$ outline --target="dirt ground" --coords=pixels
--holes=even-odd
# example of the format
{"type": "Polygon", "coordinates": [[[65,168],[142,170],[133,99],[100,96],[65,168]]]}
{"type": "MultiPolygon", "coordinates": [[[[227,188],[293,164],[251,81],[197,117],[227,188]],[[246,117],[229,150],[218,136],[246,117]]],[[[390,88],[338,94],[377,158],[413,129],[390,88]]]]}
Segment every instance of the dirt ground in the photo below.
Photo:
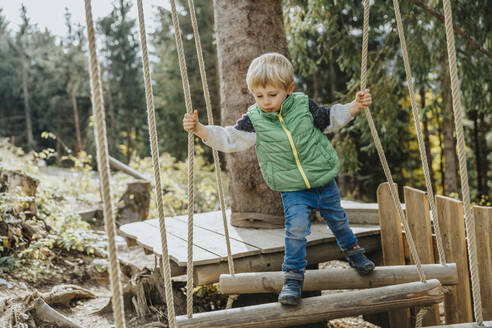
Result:
{"type": "MultiPolygon", "coordinates": [[[[25,270],[19,269],[10,274],[0,275],[0,327],[38,327],[45,328],[58,327],[52,324],[35,320],[35,326],[29,323],[28,316],[36,317],[29,308],[23,307],[24,314],[19,320],[26,319],[24,323],[20,322],[12,326],[8,325],[8,308],[12,306],[14,298],[21,305],[35,291],[42,293],[48,293],[54,286],[65,285],[74,285],[84,288],[97,296],[92,299],[72,299],[67,306],[53,306],[54,309],[82,327],[101,328],[114,327],[112,311],[100,311],[110,303],[111,295],[107,271],[100,268],[105,266],[105,260],[89,257],[78,259],[68,257],[59,259],[56,264],[52,274],[48,275],[41,274],[36,277],[26,274],[25,270]]],[[[125,309],[127,327],[168,327],[165,319],[167,312],[164,304],[151,306],[150,314],[141,318],[131,306],[125,309]]],[[[145,267],[153,267],[155,263],[152,255],[145,255],[139,247],[129,248],[126,252],[120,252],[124,263],[132,262],[132,266],[122,265],[123,284],[128,283],[129,277],[145,267]]],[[[195,298],[195,312],[207,311],[213,308],[223,308],[225,301],[225,296],[212,295],[217,291],[208,289],[204,292],[198,292],[195,298]]],[[[379,327],[366,322],[360,316],[340,319],[331,320],[327,327],[332,328],[351,328],[360,327],[375,328],[379,327]]],[[[175,312],[184,312],[184,292],[180,295],[175,295],[177,305],[182,307],[175,312]]],[[[321,267],[347,267],[346,263],[339,261],[331,261],[326,263],[321,267]]],[[[324,291],[323,294],[332,293],[335,291],[324,291]]]]}

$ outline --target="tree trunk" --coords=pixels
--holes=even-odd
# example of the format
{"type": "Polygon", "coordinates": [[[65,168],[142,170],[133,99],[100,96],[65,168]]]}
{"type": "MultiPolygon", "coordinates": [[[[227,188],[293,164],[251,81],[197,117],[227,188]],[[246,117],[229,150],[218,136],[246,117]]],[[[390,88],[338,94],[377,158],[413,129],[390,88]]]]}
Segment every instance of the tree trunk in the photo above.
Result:
{"type": "Polygon", "coordinates": [[[430,136],[428,126],[428,119],[427,114],[425,110],[426,103],[425,94],[425,90],[423,87],[420,89],[421,103],[421,107],[424,114],[423,115],[423,121],[422,119],[423,126],[423,130],[426,156],[427,156],[428,165],[430,173],[430,177],[433,190],[435,190],[435,182],[434,173],[432,165],[432,156],[431,151],[430,136]]]}
{"type": "MultiPolygon", "coordinates": [[[[117,143],[117,132],[119,128],[116,119],[113,99],[111,85],[111,80],[108,72],[108,76],[105,82],[107,88],[107,92],[106,93],[108,97],[108,112],[110,120],[109,125],[111,139],[112,143],[117,143]]],[[[103,80],[103,67],[101,63],[100,68],[101,80],[103,80]]]]}
{"type": "MultiPolygon", "coordinates": [[[[254,101],[248,90],[245,79],[249,64],[256,57],[267,52],[279,52],[287,56],[288,52],[282,14],[282,0],[255,1],[251,0],[242,1],[236,0],[214,0],[215,20],[217,28],[216,34],[220,80],[221,116],[221,125],[233,125],[254,101]]],[[[251,223],[259,222],[258,226],[268,226],[283,227],[283,214],[282,205],[279,193],[269,189],[262,177],[254,149],[242,152],[226,154],[227,169],[230,183],[231,206],[232,212],[232,224],[251,223]]]]}
{"type": "Polygon", "coordinates": [[[22,81],[23,91],[24,103],[25,113],[26,127],[27,139],[28,149],[32,149],[35,144],[33,136],[33,132],[31,115],[31,111],[29,103],[28,81],[28,66],[27,59],[23,55],[22,62],[22,81]]]}
{"type": "Polygon", "coordinates": [[[443,69],[442,74],[443,74],[441,82],[441,91],[443,102],[443,123],[444,145],[445,169],[445,176],[447,193],[458,193],[457,159],[456,150],[456,145],[454,135],[454,126],[453,109],[451,96],[449,75],[447,71],[443,69]]]}
{"type": "Polygon", "coordinates": [[[479,139],[479,143],[482,148],[482,152],[481,161],[482,159],[481,168],[482,172],[479,173],[482,179],[483,191],[483,195],[489,196],[488,175],[489,162],[488,157],[490,151],[487,145],[487,135],[491,129],[490,124],[487,123],[485,115],[482,111],[479,115],[480,120],[479,125],[479,132],[480,130],[479,139]]]}
{"type": "Polygon", "coordinates": [[[75,151],[77,156],[79,155],[78,154],[82,149],[80,126],[78,113],[78,109],[76,95],[76,90],[75,85],[72,89],[71,95],[72,105],[73,109],[74,121],[76,136],[75,151]]]}
{"type": "Polygon", "coordinates": [[[126,160],[128,165],[130,164],[131,158],[131,134],[132,130],[131,121],[131,112],[128,108],[126,111],[127,121],[127,138],[126,142],[127,142],[126,148],[127,153],[126,154],[126,160]]]}
{"type": "Polygon", "coordinates": [[[12,204],[15,213],[19,214],[17,213],[28,211],[33,214],[37,215],[37,210],[36,199],[37,188],[39,184],[39,180],[28,175],[20,171],[4,170],[0,173],[0,187],[2,187],[1,192],[16,193],[22,192],[22,194],[29,197],[24,203],[18,204],[12,204]]]}
{"type": "Polygon", "coordinates": [[[469,113],[469,117],[473,122],[473,147],[475,155],[475,162],[477,174],[477,190],[479,196],[483,194],[483,179],[481,175],[483,171],[481,168],[481,164],[483,163],[482,158],[482,154],[481,147],[479,139],[479,119],[478,114],[476,110],[471,110],[469,113]]]}
{"type": "Polygon", "coordinates": [[[446,194],[445,176],[444,163],[444,152],[442,127],[441,123],[439,119],[439,114],[437,111],[435,114],[437,130],[438,130],[438,135],[440,154],[440,171],[441,179],[440,183],[442,190],[442,195],[446,194]]]}
{"type": "Polygon", "coordinates": [[[15,138],[16,132],[17,132],[15,127],[17,123],[15,118],[17,117],[16,113],[17,109],[17,106],[12,106],[12,114],[13,120],[12,118],[12,123],[8,122],[7,123],[7,127],[9,127],[9,134],[11,137],[11,142],[12,146],[15,146],[15,138]]]}
{"type": "Polygon", "coordinates": [[[334,51],[330,50],[329,55],[329,72],[330,76],[329,78],[330,86],[329,101],[331,102],[335,101],[336,81],[336,73],[334,65],[334,59],[333,52],[334,51]]]}
{"type": "Polygon", "coordinates": [[[61,107],[59,103],[57,102],[55,106],[56,110],[57,120],[56,143],[56,164],[60,166],[62,154],[62,146],[60,138],[61,136],[61,107]]]}

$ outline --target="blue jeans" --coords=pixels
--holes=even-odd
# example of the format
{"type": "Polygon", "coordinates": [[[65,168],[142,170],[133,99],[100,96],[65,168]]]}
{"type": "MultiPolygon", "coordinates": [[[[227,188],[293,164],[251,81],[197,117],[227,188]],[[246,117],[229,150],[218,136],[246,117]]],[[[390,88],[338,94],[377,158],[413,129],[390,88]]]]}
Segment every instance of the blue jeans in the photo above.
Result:
{"type": "Polygon", "coordinates": [[[307,263],[306,259],[306,238],[310,233],[311,222],[310,219],[310,213],[315,209],[319,210],[322,217],[334,235],[339,246],[343,249],[349,249],[357,244],[357,240],[350,227],[345,210],[341,206],[341,202],[338,188],[334,179],[325,186],[299,191],[281,193],[283,203],[285,219],[285,251],[284,262],[282,266],[282,271],[304,272],[307,263]]]}

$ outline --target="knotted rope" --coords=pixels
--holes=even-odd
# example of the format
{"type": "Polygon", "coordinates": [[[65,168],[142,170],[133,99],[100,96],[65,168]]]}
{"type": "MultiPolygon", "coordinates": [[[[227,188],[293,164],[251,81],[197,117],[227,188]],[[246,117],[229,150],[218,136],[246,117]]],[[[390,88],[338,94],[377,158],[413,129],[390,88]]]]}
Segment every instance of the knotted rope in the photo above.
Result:
{"type": "Polygon", "coordinates": [[[110,274],[112,294],[112,302],[114,314],[115,324],[117,328],[122,328],[126,327],[124,313],[122,291],[119,266],[115,242],[116,230],[111,204],[110,175],[108,157],[108,149],[106,135],[106,127],[104,111],[104,102],[97,58],[96,48],[95,33],[93,24],[91,2],[90,0],[85,0],[85,8],[89,49],[89,57],[92,99],[94,118],[94,128],[97,150],[97,158],[98,168],[101,184],[101,194],[104,206],[103,207],[105,223],[105,228],[108,239],[108,248],[110,267],[110,274]]]}
{"type": "Polygon", "coordinates": [[[453,106],[457,143],[462,195],[464,207],[464,217],[467,236],[467,245],[472,287],[475,319],[479,325],[483,325],[483,318],[478,266],[475,230],[475,225],[471,208],[470,199],[464,137],[463,126],[463,112],[461,102],[458,75],[457,77],[456,51],[454,38],[451,6],[449,0],[443,0],[448,57],[450,75],[453,106]]]}
{"type": "Polygon", "coordinates": [[[167,245],[167,238],[166,233],[165,220],[161,182],[161,173],[159,161],[158,136],[156,127],[155,110],[153,100],[153,91],[151,81],[151,77],[149,65],[144,16],[142,0],[137,0],[142,57],[142,63],[144,75],[146,98],[148,123],[152,160],[155,184],[155,193],[159,219],[159,223],[161,239],[162,257],[162,263],[161,268],[163,271],[169,327],[175,328],[175,316],[174,303],[171,279],[171,273],[167,245]]]}
{"type": "Polygon", "coordinates": [[[430,310],[426,307],[422,307],[418,312],[416,318],[416,328],[422,327],[423,321],[423,319],[425,315],[430,310]]]}

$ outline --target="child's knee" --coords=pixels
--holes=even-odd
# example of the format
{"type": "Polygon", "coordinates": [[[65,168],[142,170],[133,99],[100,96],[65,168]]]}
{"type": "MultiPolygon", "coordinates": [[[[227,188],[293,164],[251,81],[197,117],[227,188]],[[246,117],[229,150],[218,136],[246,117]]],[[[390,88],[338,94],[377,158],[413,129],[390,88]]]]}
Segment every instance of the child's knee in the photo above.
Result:
{"type": "Polygon", "coordinates": [[[349,223],[347,219],[343,219],[345,220],[336,220],[333,222],[333,226],[334,230],[338,231],[350,229],[350,227],[349,223]]]}
{"type": "Polygon", "coordinates": [[[301,240],[304,240],[307,235],[309,235],[310,231],[310,227],[309,220],[307,220],[299,218],[292,218],[288,224],[286,224],[286,238],[301,240]]]}

